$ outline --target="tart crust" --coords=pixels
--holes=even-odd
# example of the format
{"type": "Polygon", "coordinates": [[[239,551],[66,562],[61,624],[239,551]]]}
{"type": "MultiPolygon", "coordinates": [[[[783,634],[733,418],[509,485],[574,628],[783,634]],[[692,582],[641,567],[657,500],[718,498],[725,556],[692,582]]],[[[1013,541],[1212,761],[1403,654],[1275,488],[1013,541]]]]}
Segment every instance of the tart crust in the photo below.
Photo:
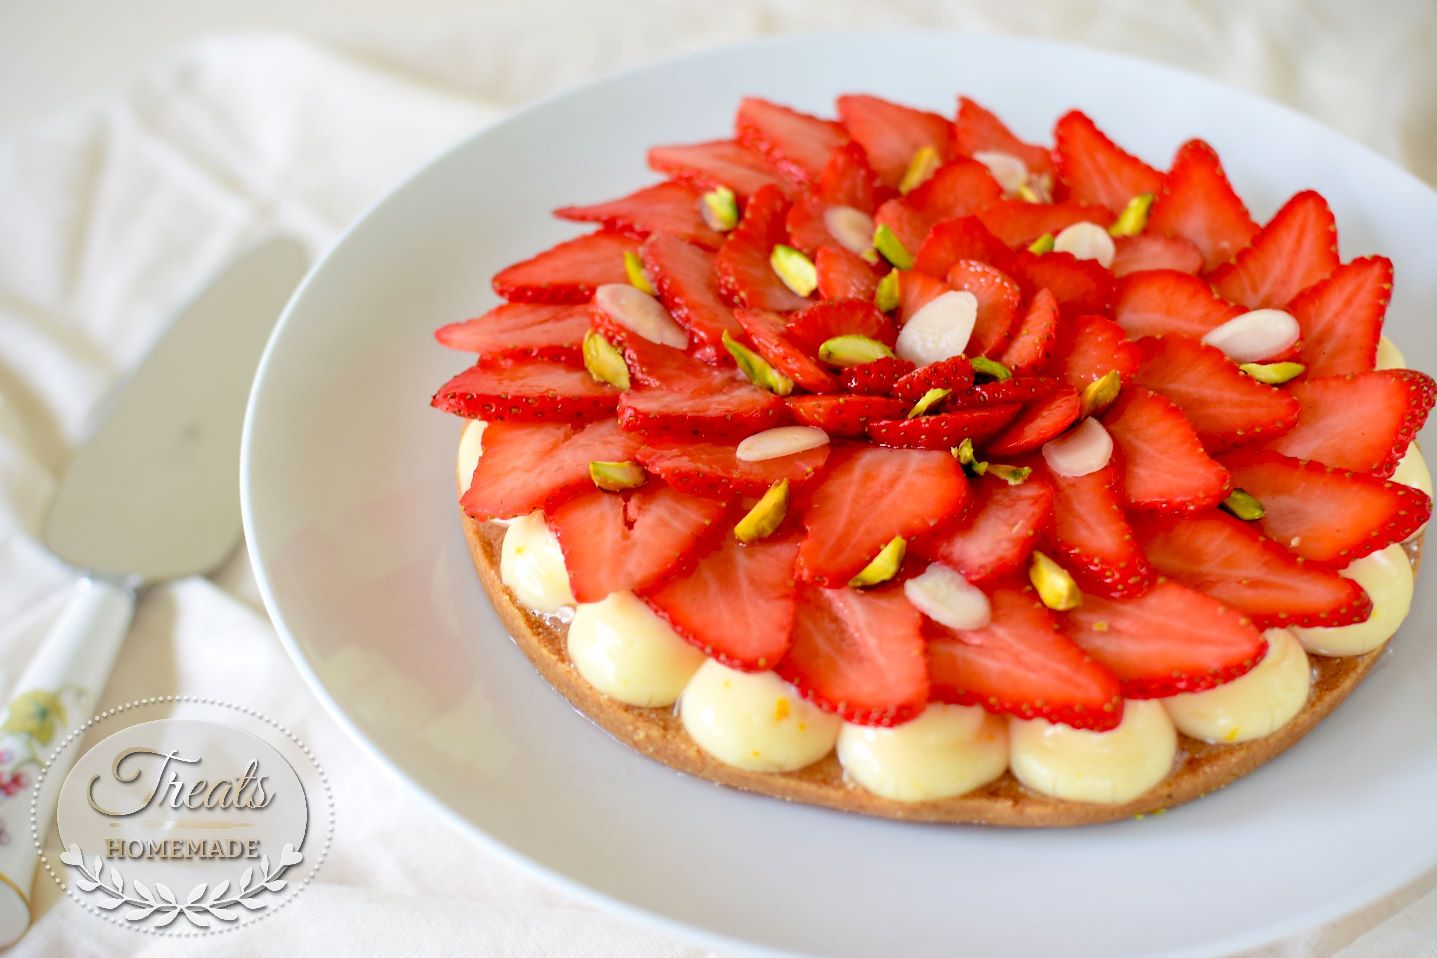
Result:
{"type": "MultiPolygon", "coordinates": [[[[520,606],[499,577],[504,526],[478,522],[461,513],[461,521],[478,577],[511,636],[545,679],[577,709],[615,738],[657,762],[725,786],[799,802],[868,815],[901,820],[1028,827],[1076,826],[1099,823],[1165,810],[1200,797],[1234,781],[1288,749],[1333,711],[1371,670],[1387,646],[1360,656],[1333,658],[1314,656],[1313,693],[1307,705],[1293,720],[1269,736],[1237,745],[1213,745],[1179,734],[1177,767],[1166,779],[1136,799],[1120,804],[1093,804],[1053,798],[1025,788],[1008,772],[991,784],[964,795],[937,800],[902,802],[880,797],[846,781],[835,752],[794,773],[753,772],[726,765],[709,756],[692,741],[673,709],[631,707],[608,698],[589,685],[567,658],[565,626],[520,606]]],[[[1422,536],[1407,548],[1415,571],[1420,563],[1422,536]]]]}

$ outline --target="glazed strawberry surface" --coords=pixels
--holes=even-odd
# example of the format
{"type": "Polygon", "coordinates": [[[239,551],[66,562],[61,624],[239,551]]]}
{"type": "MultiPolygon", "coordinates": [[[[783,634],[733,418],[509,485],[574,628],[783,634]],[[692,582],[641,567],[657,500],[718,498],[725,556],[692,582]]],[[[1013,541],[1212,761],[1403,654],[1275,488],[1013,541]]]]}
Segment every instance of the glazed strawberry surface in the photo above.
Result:
{"type": "Polygon", "coordinates": [[[1366,593],[1337,570],[1418,530],[1432,511],[1426,494],[1387,480],[1437,398],[1433,380],[1419,371],[1373,369],[1393,278],[1385,257],[1340,258],[1334,216],[1318,192],[1300,190],[1264,225],[1253,219],[1208,143],[1188,141],[1164,168],[1126,152],[1078,110],[1059,118],[1050,144],[1024,142],[983,106],[963,97],[946,116],[863,95],[840,96],[831,120],[751,97],[738,105],[732,138],[648,149],[648,166],[665,178],[621,198],[559,209],[556,215],[600,227],[498,272],[493,288],[508,304],[438,331],[440,343],[478,358],[436,392],[434,407],[491,423],[463,509],[476,520],[512,518],[540,508],[549,515],[581,602],[632,588],[685,639],[735,669],[774,669],[816,704],[859,724],[898,725],[940,700],[1103,731],[1120,723],[1124,701],[1209,689],[1248,672],[1266,652],[1260,629],[1277,624],[1336,626],[1363,621],[1372,609],[1366,593]],[[902,582],[943,562],[989,596],[992,622],[968,631],[939,626],[906,601],[902,582]],[[1289,364],[1281,377],[1246,367],[1203,338],[1224,324],[1262,308],[1290,314],[1300,335],[1262,362],[1289,364]],[[971,333],[946,356],[905,352],[904,328],[953,291],[971,298],[971,333]],[[612,283],[646,286],[687,343],[661,342],[594,305],[595,290],[612,283]],[[1084,476],[1056,474],[1040,450],[1095,417],[1114,441],[1108,464],[1084,476]],[[747,462],[737,451],[745,436],[793,423],[824,430],[830,444],[774,459],[747,462]],[[1029,572],[1036,551],[1055,561],[1084,595],[1075,609],[1046,606],[1029,572]],[[780,481],[788,502],[764,535],[739,542],[734,526],[780,481]],[[643,485],[608,492],[589,479],[590,462],[641,464],[643,485]],[[1111,238],[1108,254],[1053,250],[1054,238],[1083,223],[1111,238]],[[1223,507],[1236,488],[1266,505],[1262,519],[1239,519],[1223,507]],[[865,578],[881,549],[902,538],[899,560],[865,578]],[[590,360],[591,336],[612,349],[608,371],[590,360]]]}

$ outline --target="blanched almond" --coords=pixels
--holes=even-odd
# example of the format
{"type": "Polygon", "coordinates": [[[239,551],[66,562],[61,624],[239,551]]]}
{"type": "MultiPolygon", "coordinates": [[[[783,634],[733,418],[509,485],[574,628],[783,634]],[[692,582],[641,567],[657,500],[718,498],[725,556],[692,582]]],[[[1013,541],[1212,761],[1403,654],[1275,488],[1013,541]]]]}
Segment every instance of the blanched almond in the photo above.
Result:
{"type": "Polygon", "coordinates": [[[936,297],[914,313],[904,325],[898,336],[895,351],[898,356],[920,365],[924,365],[964,353],[976,321],[978,303],[975,295],[966,291],[948,291],[936,297]]]}
{"type": "Polygon", "coordinates": [[[1110,435],[1100,422],[1092,418],[1086,418],[1077,427],[1066,434],[1045,444],[1041,449],[1044,459],[1052,471],[1061,476],[1072,478],[1088,475],[1105,467],[1111,459],[1114,446],[1110,435]]]}
{"type": "Polygon", "coordinates": [[[674,320],[658,300],[629,284],[603,284],[595,291],[594,302],[611,319],[640,336],[653,342],[681,349],[687,348],[688,334],[674,320]]]}
{"type": "Polygon", "coordinates": [[[1105,268],[1111,267],[1115,254],[1115,245],[1107,230],[1091,222],[1079,222],[1066,227],[1055,236],[1053,249],[1057,252],[1066,252],[1077,258],[1096,261],[1105,268]]]}
{"type": "Polygon", "coordinates": [[[786,426],[771,429],[749,436],[738,444],[735,455],[740,461],[755,462],[791,455],[828,444],[830,437],[822,430],[814,427],[786,426]]]}
{"type": "Polygon", "coordinates": [[[1219,349],[1236,362],[1251,363],[1268,359],[1283,352],[1296,343],[1300,335],[1300,327],[1292,315],[1282,310],[1274,309],[1259,309],[1242,314],[1211,330],[1202,337],[1202,341],[1219,349]]]}
{"type": "Polygon", "coordinates": [[[932,563],[924,572],[904,582],[904,591],[911,604],[935,622],[953,629],[968,630],[983,628],[989,624],[991,617],[990,603],[986,595],[956,571],[941,563],[932,563]]]}

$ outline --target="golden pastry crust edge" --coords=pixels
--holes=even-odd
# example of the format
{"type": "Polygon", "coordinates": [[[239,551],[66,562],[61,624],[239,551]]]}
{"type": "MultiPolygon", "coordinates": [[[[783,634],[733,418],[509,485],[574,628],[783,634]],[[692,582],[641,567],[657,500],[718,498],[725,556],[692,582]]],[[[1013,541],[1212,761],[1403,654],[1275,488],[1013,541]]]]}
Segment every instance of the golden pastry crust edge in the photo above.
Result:
{"type": "MultiPolygon", "coordinates": [[[[753,772],[726,765],[708,755],[693,742],[673,709],[628,706],[602,695],[585,680],[567,658],[565,627],[518,604],[499,576],[504,526],[474,521],[460,511],[465,535],[479,580],[511,637],[542,675],[576,709],[616,739],[668,768],[736,789],[801,803],[896,820],[1038,828],[1095,824],[1162,811],[1206,795],[1246,775],[1295,744],[1341,704],[1378,661],[1385,647],[1363,655],[1339,658],[1312,656],[1314,675],[1312,695],[1304,709],[1286,725],[1264,738],[1234,745],[1213,745],[1179,734],[1178,765],[1166,779],[1136,799],[1118,804],[1083,803],[1043,795],[1021,786],[1009,771],[992,784],[960,796],[917,802],[902,802],[877,796],[846,780],[835,753],[799,771],[784,773],[753,772]]],[[[1409,553],[1415,571],[1420,559],[1421,538],[1409,553]]]]}

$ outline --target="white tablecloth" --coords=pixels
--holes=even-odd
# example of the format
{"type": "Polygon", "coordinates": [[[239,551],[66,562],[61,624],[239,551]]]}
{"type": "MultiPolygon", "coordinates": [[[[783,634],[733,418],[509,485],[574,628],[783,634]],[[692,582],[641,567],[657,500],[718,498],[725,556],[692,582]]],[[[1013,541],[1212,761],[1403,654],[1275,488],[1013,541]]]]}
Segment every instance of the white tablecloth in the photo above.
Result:
{"type": "MultiPolygon", "coordinates": [[[[39,524],[56,475],[105,389],[137,359],[171,310],[212,270],[249,242],[278,228],[302,236],[317,254],[365,204],[435,151],[517,103],[630,62],[744,37],[802,29],[934,27],[1037,34],[1117,49],[1206,72],[1297,106],[1437,181],[1437,6],[1417,0],[1374,8],[1349,2],[1165,3],[867,0],[582,3],[577,0],[518,0],[396,21],[383,30],[358,34],[339,23],[324,44],[268,35],[223,36],[178,52],[133,84],[0,138],[0,689],[7,689],[55,614],[69,574],[37,544],[39,524]]],[[[260,708],[310,741],[331,777],[338,805],[337,839],[329,861],[301,903],[241,934],[212,939],[206,953],[373,953],[420,955],[456,949],[495,955],[671,956],[706,952],[553,894],[448,828],[386,773],[369,763],[327,717],[297,677],[266,620],[243,555],[217,576],[172,584],[147,594],[105,698],[109,705],[152,694],[209,694],[260,708]],[[406,842],[380,841],[401,820],[406,842]]],[[[1437,895],[1414,888],[1351,918],[1263,952],[1288,956],[1437,956],[1437,895]]],[[[113,927],[79,911],[42,875],[37,882],[38,919],[16,955],[166,953],[186,946],[113,927]]]]}

